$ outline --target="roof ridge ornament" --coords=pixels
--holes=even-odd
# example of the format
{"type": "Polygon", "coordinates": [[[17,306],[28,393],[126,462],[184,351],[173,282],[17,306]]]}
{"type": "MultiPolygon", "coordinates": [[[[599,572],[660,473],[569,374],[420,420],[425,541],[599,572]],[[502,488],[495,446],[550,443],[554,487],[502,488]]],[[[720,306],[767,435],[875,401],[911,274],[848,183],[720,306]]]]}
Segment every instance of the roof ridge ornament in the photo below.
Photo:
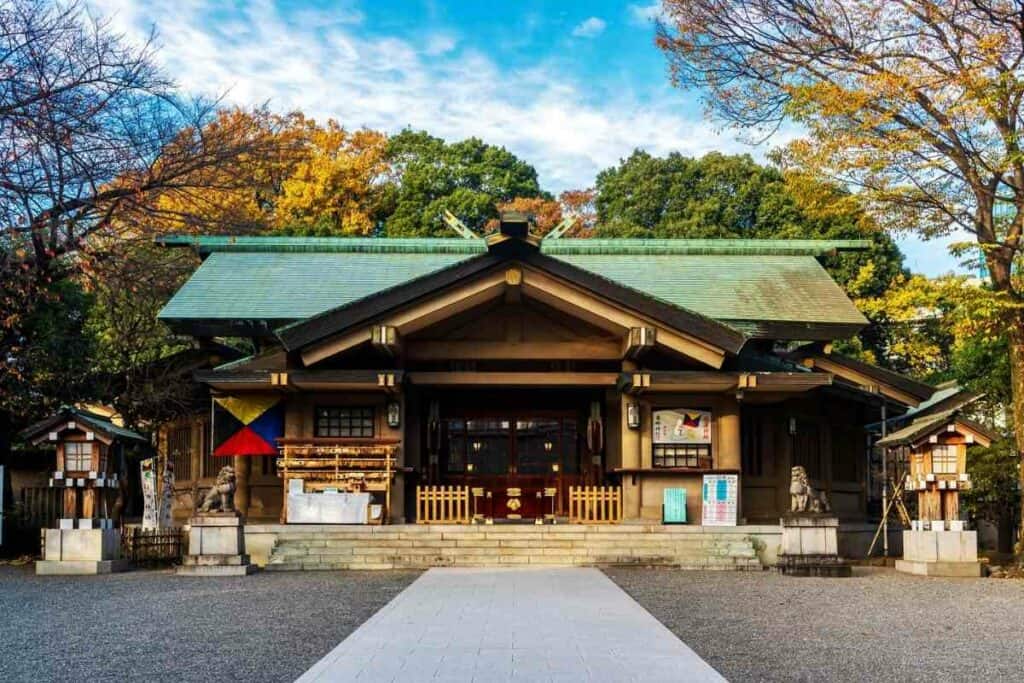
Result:
{"type": "Polygon", "coordinates": [[[565,217],[543,237],[546,240],[558,240],[576,224],[576,217],[565,217]]]}
{"type": "Polygon", "coordinates": [[[444,209],[441,216],[444,223],[461,237],[465,239],[469,239],[474,240],[479,237],[469,228],[455,215],[449,209],[444,209]]]}

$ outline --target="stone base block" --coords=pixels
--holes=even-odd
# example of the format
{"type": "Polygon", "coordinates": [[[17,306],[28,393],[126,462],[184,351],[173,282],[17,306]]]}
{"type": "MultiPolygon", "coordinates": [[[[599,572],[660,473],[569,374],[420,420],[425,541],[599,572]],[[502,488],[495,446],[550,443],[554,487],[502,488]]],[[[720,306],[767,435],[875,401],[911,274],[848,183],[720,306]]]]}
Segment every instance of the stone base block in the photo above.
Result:
{"type": "Polygon", "coordinates": [[[183,566],[223,566],[242,565],[250,563],[250,558],[248,554],[243,555],[231,555],[227,556],[213,555],[187,555],[183,560],[183,566]]]}
{"type": "Polygon", "coordinates": [[[903,532],[904,559],[896,561],[896,569],[902,572],[924,576],[977,577],[982,576],[982,565],[977,560],[977,531],[940,531],[910,530],[903,532]]]}
{"type": "Polygon", "coordinates": [[[781,555],[800,556],[825,556],[838,557],[838,542],[837,538],[838,518],[830,515],[808,515],[792,515],[781,518],[782,540],[781,555]]]}
{"type": "Polygon", "coordinates": [[[125,571],[130,568],[130,562],[126,560],[109,560],[97,561],[75,560],[60,561],[40,560],[35,563],[35,570],[37,575],[97,575],[125,571]]]}
{"type": "Polygon", "coordinates": [[[789,576],[843,578],[852,576],[852,567],[841,559],[834,555],[799,555],[799,556],[780,554],[776,568],[779,572],[789,576]]]}
{"type": "Polygon", "coordinates": [[[46,561],[100,562],[120,559],[120,531],[113,529],[48,529],[44,530],[43,555],[46,561]]]}
{"type": "Polygon", "coordinates": [[[785,516],[779,520],[782,528],[781,551],[776,569],[784,574],[794,576],[847,577],[852,576],[852,568],[838,556],[838,518],[828,513],[799,513],[785,516]]]}
{"type": "Polygon", "coordinates": [[[193,555],[237,555],[244,554],[244,535],[240,517],[233,513],[206,513],[194,515],[189,521],[189,552],[193,555]]]}
{"type": "Polygon", "coordinates": [[[241,516],[235,512],[226,513],[196,513],[189,521],[189,554],[184,558],[183,565],[177,569],[177,575],[190,576],[243,576],[253,572],[257,569],[251,565],[249,555],[245,553],[245,542],[241,516]]]}
{"type": "Polygon", "coordinates": [[[258,569],[250,563],[248,555],[228,556],[224,557],[214,556],[190,556],[185,557],[184,565],[176,570],[177,575],[186,576],[244,576],[254,572],[258,569]]]}
{"type": "Polygon", "coordinates": [[[895,570],[905,573],[923,576],[977,578],[982,576],[982,564],[978,562],[930,562],[903,560],[895,560],[895,570]]]}

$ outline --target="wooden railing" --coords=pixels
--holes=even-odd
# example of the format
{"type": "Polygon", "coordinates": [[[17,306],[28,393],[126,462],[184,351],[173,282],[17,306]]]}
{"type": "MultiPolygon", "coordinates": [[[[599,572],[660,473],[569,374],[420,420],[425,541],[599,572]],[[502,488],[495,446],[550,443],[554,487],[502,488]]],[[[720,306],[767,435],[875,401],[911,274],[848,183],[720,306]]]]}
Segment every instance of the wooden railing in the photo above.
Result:
{"type": "Polygon", "coordinates": [[[287,509],[287,496],[290,480],[302,479],[305,492],[322,491],[329,488],[350,492],[371,492],[383,494],[383,521],[390,517],[391,490],[395,474],[398,442],[394,440],[372,440],[316,438],[302,439],[278,439],[281,455],[277,460],[278,475],[283,481],[285,502],[282,511],[282,521],[286,519],[287,509]]]}
{"type": "Polygon", "coordinates": [[[470,506],[470,486],[418,486],[416,490],[416,520],[418,524],[444,523],[467,524],[472,521],[472,512],[470,506]]]}
{"type": "Polygon", "coordinates": [[[622,487],[600,486],[569,487],[569,523],[580,524],[616,524],[622,521],[622,487]]]}

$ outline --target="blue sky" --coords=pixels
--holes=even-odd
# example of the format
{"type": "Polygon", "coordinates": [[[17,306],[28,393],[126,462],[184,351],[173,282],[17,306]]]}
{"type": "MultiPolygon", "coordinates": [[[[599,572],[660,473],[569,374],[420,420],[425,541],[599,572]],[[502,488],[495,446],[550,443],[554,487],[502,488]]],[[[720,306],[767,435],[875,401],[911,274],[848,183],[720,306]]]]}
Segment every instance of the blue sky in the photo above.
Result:
{"type": "MultiPolygon", "coordinates": [[[[154,25],[158,31],[159,60],[185,90],[210,94],[226,93],[226,101],[245,105],[267,102],[275,110],[299,109],[316,118],[332,117],[349,127],[367,126],[392,132],[409,125],[451,140],[474,136],[506,147],[538,168],[544,188],[554,191],[592,185],[596,173],[639,147],[656,154],[678,151],[695,156],[714,150],[764,157],[771,145],[783,144],[796,134],[790,127],[762,146],[750,146],[734,132],[704,118],[698,94],[670,88],[663,56],[653,47],[654,2],[571,1],[353,0],[342,2],[283,0],[90,0],[93,12],[109,19],[114,29],[135,40],[143,40],[154,25]]],[[[914,271],[937,274],[956,267],[942,243],[900,239],[914,271]]]]}

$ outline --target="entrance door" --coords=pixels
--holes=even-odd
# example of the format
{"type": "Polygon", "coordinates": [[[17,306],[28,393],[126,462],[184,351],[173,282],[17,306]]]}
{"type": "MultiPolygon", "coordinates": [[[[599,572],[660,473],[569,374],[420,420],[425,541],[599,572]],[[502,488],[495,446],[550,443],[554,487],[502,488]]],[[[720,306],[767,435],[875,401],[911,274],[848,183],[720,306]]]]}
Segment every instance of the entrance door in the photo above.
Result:
{"type": "Polygon", "coordinates": [[[515,519],[532,519],[552,513],[563,514],[568,486],[579,483],[579,445],[578,418],[573,414],[507,415],[448,419],[445,423],[447,450],[445,479],[449,482],[486,489],[491,494],[486,509],[478,512],[498,518],[515,519]]]}

